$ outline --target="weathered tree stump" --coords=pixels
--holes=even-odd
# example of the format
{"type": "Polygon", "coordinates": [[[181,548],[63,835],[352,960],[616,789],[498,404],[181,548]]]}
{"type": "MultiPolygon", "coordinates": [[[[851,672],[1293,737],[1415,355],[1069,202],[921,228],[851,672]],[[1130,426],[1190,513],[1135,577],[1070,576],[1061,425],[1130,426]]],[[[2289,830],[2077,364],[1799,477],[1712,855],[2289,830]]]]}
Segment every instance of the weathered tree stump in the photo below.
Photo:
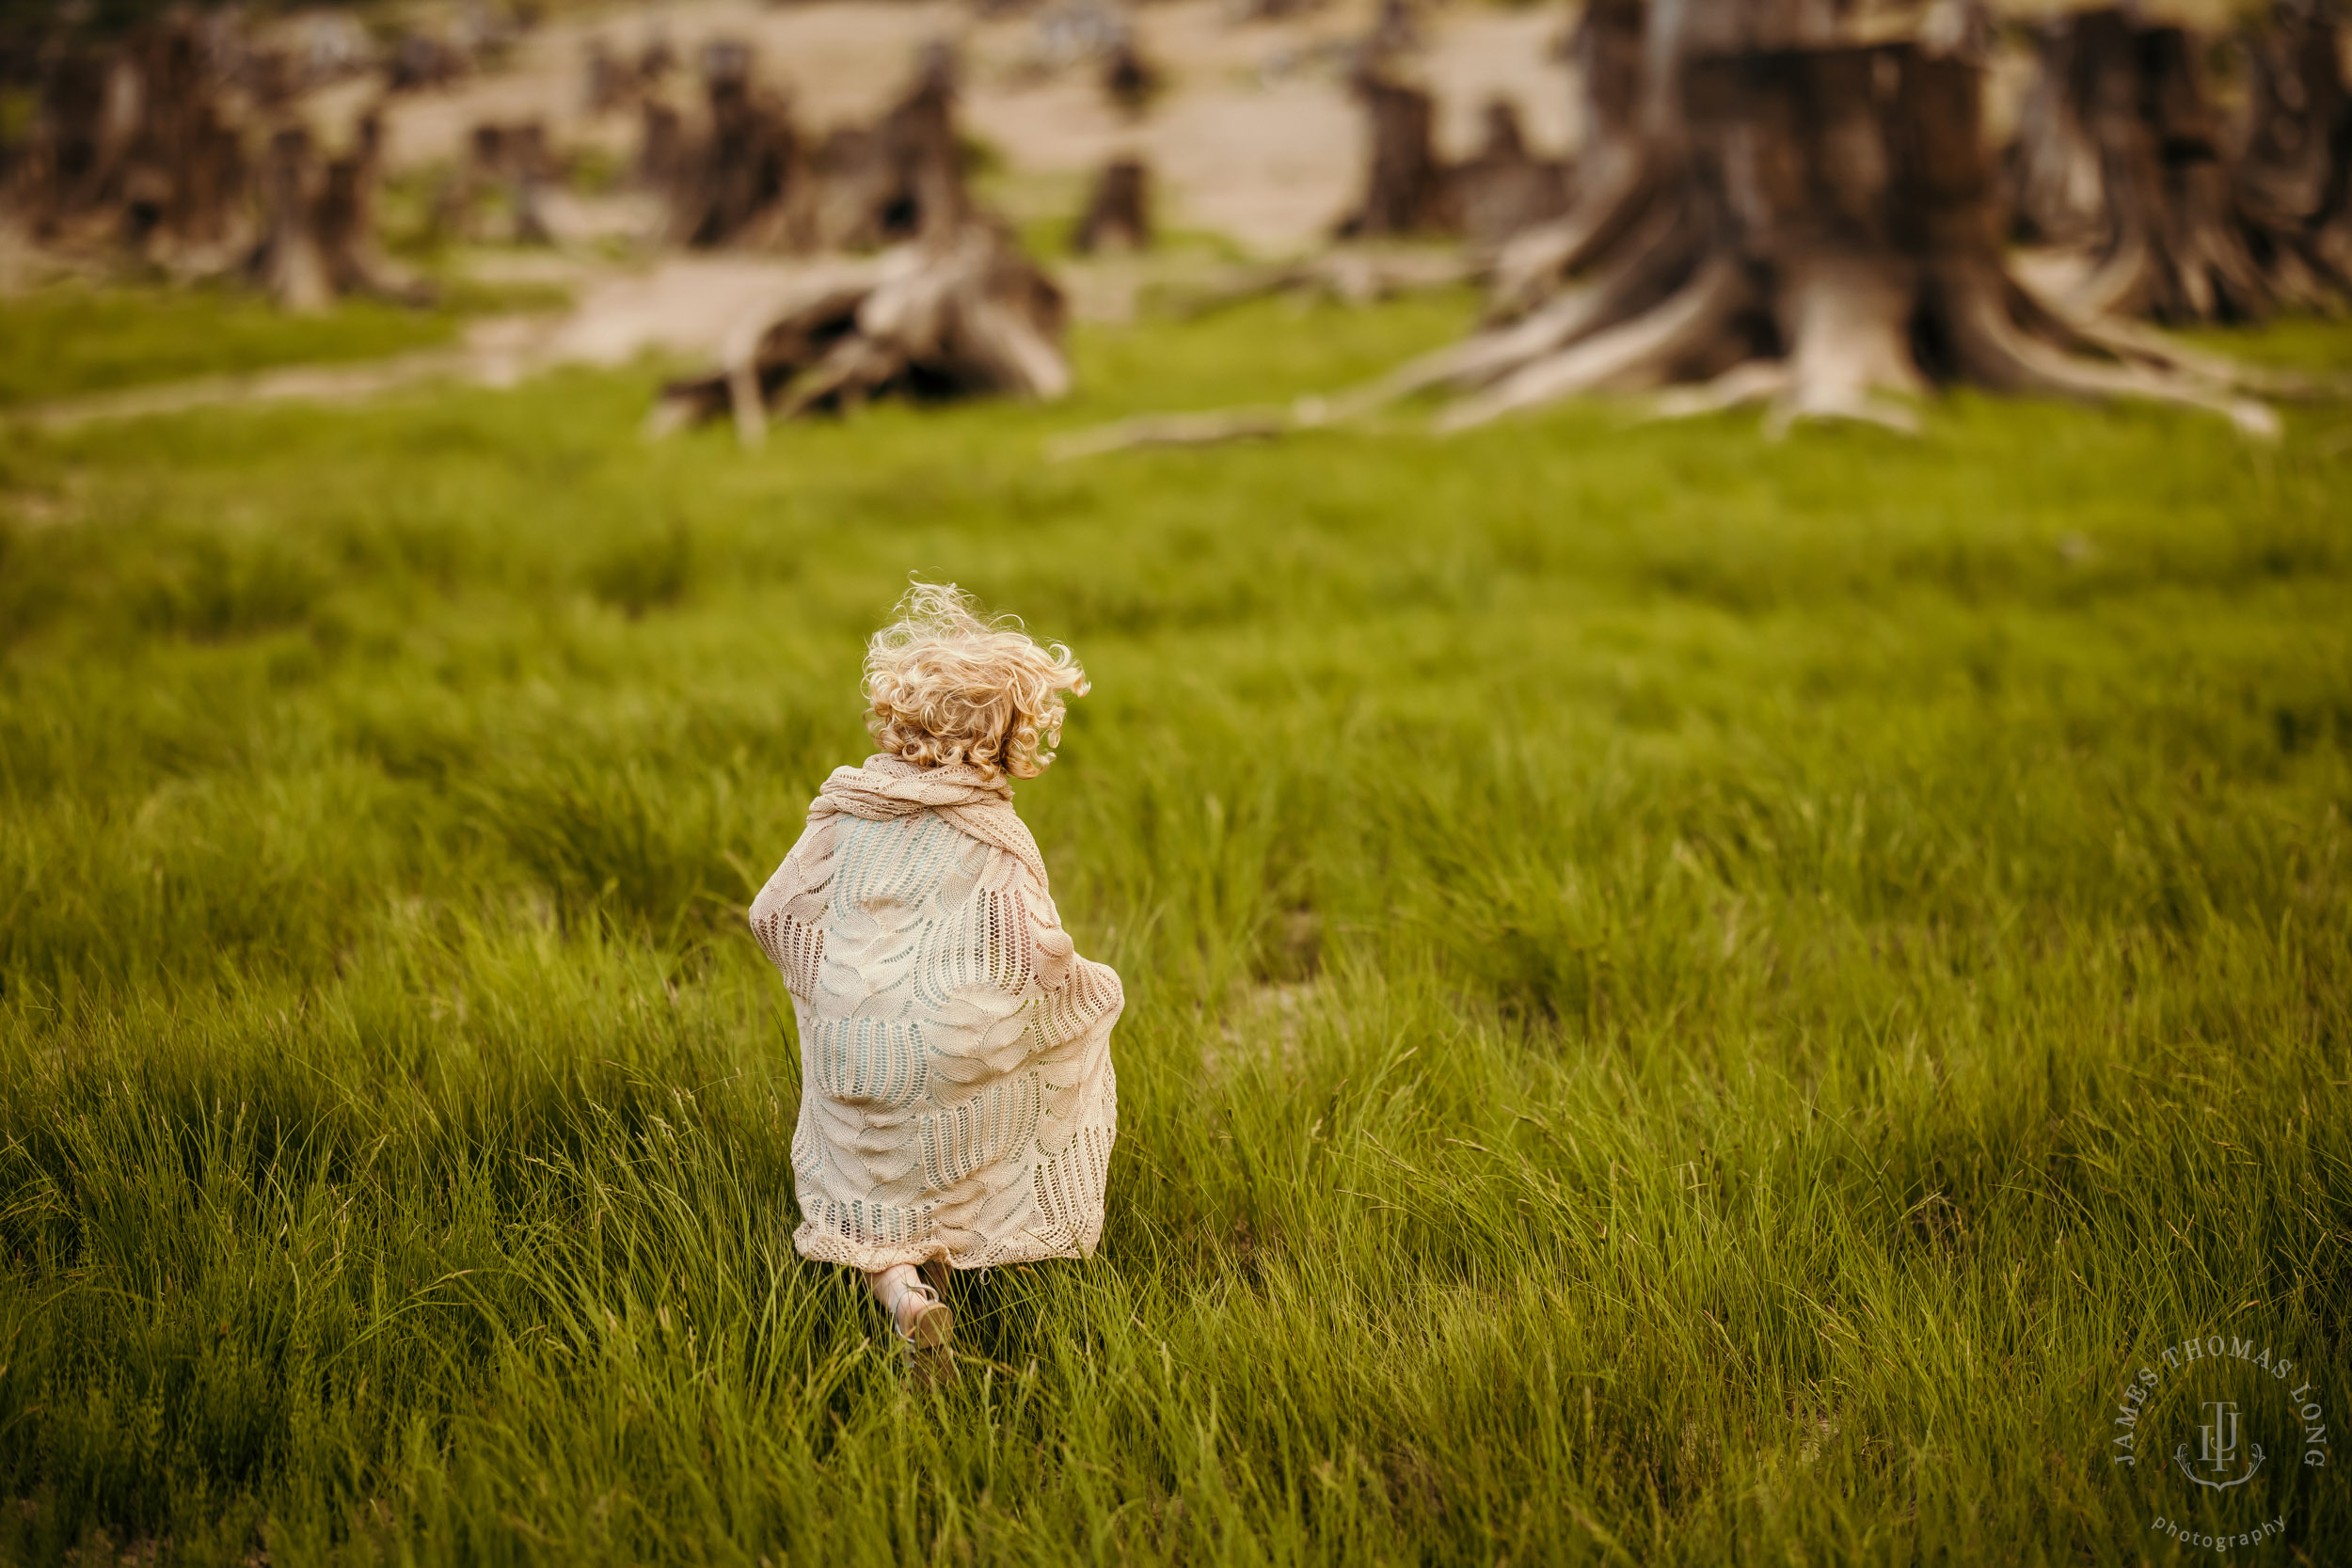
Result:
{"type": "MultiPolygon", "coordinates": [[[[307,128],[289,124],[269,136],[250,167],[243,119],[290,68],[278,53],[246,47],[230,20],[177,13],[134,29],[105,50],[78,42],[51,51],[43,62],[32,135],[8,182],[4,202],[36,243],[68,251],[126,250],[185,277],[244,274],[291,310],[321,309],[340,293],[362,290],[411,300],[422,292],[380,254],[374,219],[381,128],[373,111],[360,117],[349,153],[323,160],[307,128]]],[[[350,74],[354,60],[344,55],[303,67],[312,81],[350,74]]]]}
{"type": "Polygon", "coordinates": [[[952,75],[945,56],[930,57],[909,93],[872,125],[838,127],[812,148],[801,137],[786,105],[753,86],[749,50],[737,45],[712,51],[705,61],[710,128],[699,140],[688,137],[673,111],[648,104],[639,161],[642,177],[669,196],[672,238],[695,246],[739,245],[789,250],[869,248],[955,230],[968,211],[954,126],[952,75]]]}
{"type": "Polygon", "coordinates": [[[322,163],[309,130],[298,126],[281,129],[272,136],[262,174],[262,237],[246,261],[246,271],[283,309],[296,312],[323,311],[338,295],[363,293],[416,304],[429,299],[430,292],[382,256],[374,233],[374,199],[380,154],[380,123],[375,114],[362,117],[353,150],[344,156],[322,163]]]}
{"type": "Polygon", "coordinates": [[[435,223],[440,232],[475,241],[520,245],[548,245],[555,240],[547,214],[547,198],[563,174],[560,162],[549,149],[542,122],[533,120],[516,123],[480,122],[469,133],[468,159],[441,189],[436,203],[435,223]],[[491,212],[484,212],[485,198],[491,198],[491,212]]]}
{"type": "Polygon", "coordinates": [[[787,104],[755,87],[751,49],[739,43],[720,41],[705,50],[703,75],[709,118],[707,133],[700,144],[672,159],[669,234],[679,243],[705,248],[741,243],[797,250],[809,245],[807,173],[802,143],[787,104]]]}
{"type": "Polygon", "coordinates": [[[434,291],[385,257],[377,238],[375,200],[380,179],[382,138],[380,115],[371,110],[360,118],[351,151],[327,163],[312,222],[331,288],[340,294],[366,293],[413,304],[428,303],[434,291]]]}
{"type": "Polygon", "coordinates": [[[2119,9],[2082,11],[2048,24],[2038,40],[2038,75],[2021,113],[2020,134],[2011,158],[2015,217],[2022,237],[2087,249],[2091,269],[2071,293],[2068,303],[2088,313],[2150,317],[2167,322],[2258,320],[2268,312],[2272,290],[2244,241],[2193,41],[2179,26],[2138,26],[2119,9]]]}
{"type": "Polygon", "coordinates": [[[1342,238],[1389,237],[1449,231],[1454,221],[1446,172],[1436,152],[1433,139],[1434,105],[1427,92],[1396,81],[1373,65],[1358,71],[1351,86],[1367,117],[1370,136],[1364,194],[1337,230],[1342,238]]]}
{"type": "Polygon", "coordinates": [[[2249,250],[2281,302],[2313,308],[2338,306],[2352,298],[2352,92],[2346,92],[2338,15],[2324,0],[2289,0],[2246,40],[2247,98],[2234,176],[2234,191],[2249,250]]]}
{"type": "Polygon", "coordinates": [[[818,411],[846,411],[879,397],[897,395],[926,402],[987,394],[1052,400],[1068,392],[1072,375],[1061,347],[1066,316],[1061,293],[997,223],[975,216],[954,230],[892,250],[882,257],[870,280],[828,292],[772,321],[747,323],[718,373],[667,386],[649,421],[657,433],[731,413],[746,444],[759,440],[770,418],[789,419],[818,411]]]}
{"type": "Polygon", "coordinates": [[[32,133],[11,176],[7,201],[37,241],[72,247],[127,245],[150,260],[199,271],[207,254],[232,247],[245,221],[246,169],[242,144],[222,103],[222,83],[207,69],[195,24],[178,17],[139,29],[108,54],[72,47],[52,55],[42,70],[32,133]]]}
{"type": "MultiPolygon", "coordinates": [[[[1438,428],[1458,429],[1580,393],[1661,393],[1661,412],[1688,412],[1766,400],[1774,428],[1803,418],[1836,417],[1913,428],[1908,395],[1961,381],[2014,392],[2161,399],[2226,414],[2249,433],[2275,434],[2275,415],[2239,393],[2252,374],[2167,345],[2115,321],[2064,313],[2039,301],[2006,270],[1994,169],[1981,141],[1981,71],[1973,62],[1906,43],[1838,43],[1834,8],[1805,0],[1684,0],[1643,13],[1625,4],[1596,5],[1579,32],[1579,53],[1641,60],[1630,91],[1623,75],[1586,71],[1588,143],[1569,211],[1512,242],[1496,267],[1493,315],[1486,328],[1351,394],[1300,402],[1286,417],[1292,429],[1357,418],[1416,392],[1447,394],[1438,428]]],[[[1144,421],[1134,440],[1208,439],[1265,430],[1260,411],[1229,420],[1144,421]]],[[[1081,444],[1091,451],[1122,444],[1115,433],[1081,444]]]]}
{"type": "Polygon", "coordinates": [[[309,131],[294,126],[277,132],[270,142],[261,180],[264,214],[262,238],[248,265],[253,277],[282,309],[299,313],[323,311],[331,302],[335,292],[314,218],[325,181],[309,131]]]}
{"type": "Polygon", "coordinates": [[[1149,210],[1149,170],[1138,158],[1121,157],[1107,163],[1097,176],[1087,208],[1072,238],[1072,249],[1085,255],[1103,250],[1143,251],[1151,247],[1152,234],[1149,210]]]}

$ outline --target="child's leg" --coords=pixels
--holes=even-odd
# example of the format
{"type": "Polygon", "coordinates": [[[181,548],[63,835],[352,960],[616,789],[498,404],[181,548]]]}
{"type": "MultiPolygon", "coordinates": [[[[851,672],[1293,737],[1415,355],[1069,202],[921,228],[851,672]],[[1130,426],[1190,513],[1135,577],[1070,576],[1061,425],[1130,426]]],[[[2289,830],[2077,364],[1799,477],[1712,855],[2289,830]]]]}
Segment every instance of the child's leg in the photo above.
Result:
{"type": "Polygon", "coordinates": [[[916,1266],[910,1264],[897,1264],[864,1275],[875,1299],[893,1315],[897,1325],[902,1333],[911,1329],[913,1313],[919,1311],[924,1303],[921,1295],[907,1293],[907,1288],[920,1281],[916,1266]]]}

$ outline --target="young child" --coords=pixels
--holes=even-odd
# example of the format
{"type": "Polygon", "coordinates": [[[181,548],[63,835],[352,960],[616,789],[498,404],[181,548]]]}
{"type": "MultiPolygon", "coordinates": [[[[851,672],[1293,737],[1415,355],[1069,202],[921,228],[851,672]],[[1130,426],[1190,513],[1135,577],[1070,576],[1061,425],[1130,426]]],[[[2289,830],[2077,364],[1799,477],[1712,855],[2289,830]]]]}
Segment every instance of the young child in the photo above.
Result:
{"type": "Polygon", "coordinates": [[[1100,1234],[1117,1102],[1107,1038],[1124,1003],[1117,974],[1076,955],[1059,922],[1036,842],[1012,810],[1010,778],[1034,778],[1050,763],[1070,695],[1089,690],[1083,672],[1066,647],[1039,645],[1009,621],[983,621],[955,585],[915,585],[869,644],[864,671],[868,727],[881,750],[862,767],[836,768],[810,807],[806,830],[751,907],[752,927],[791,990],[802,1050],[803,1087],[792,1154],[803,1222],[793,1240],[803,1257],[862,1270],[910,1357],[945,1357],[952,1319],[937,1290],[947,1270],[1090,1255],[1100,1234]]]}

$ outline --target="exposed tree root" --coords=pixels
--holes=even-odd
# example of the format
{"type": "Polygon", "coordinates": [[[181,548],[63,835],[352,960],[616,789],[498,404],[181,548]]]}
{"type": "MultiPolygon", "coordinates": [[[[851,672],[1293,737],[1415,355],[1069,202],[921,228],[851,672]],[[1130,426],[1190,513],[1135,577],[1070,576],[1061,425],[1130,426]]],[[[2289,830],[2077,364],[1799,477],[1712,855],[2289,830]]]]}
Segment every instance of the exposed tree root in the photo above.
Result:
{"type": "MultiPolygon", "coordinates": [[[[1860,420],[1906,433],[1917,427],[1914,401],[1939,385],[1963,380],[2015,393],[2155,401],[2218,414],[2253,436],[2276,435],[2277,416],[2247,391],[2291,392],[2294,384],[2166,343],[2127,322],[2042,302],[2011,278],[1996,244],[1993,174],[1979,138],[1980,73],[1972,64],[1900,44],[1749,50],[1686,59],[1673,80],[1680,114],[1657,118],[1663,129],[1587,160],[1575,208],[1506,248],[1493,275],[1494,309],[1486,328],[1363,387],[1295,406],[1136,421],[1064,441],[1068,455],[1136,445],[1233,439],[1359,420],[1416,394],[1442,395],[1435,428],[1456,432],[1579,394],[1664,392],[1657,411],[1674,416],[1767,401],[1769,430],[1816,419],[1860,420]]],[[[2235,262],[2220,251],[2173,245],[2167,257],[2200,256],[2207,287],[2235,262]]],[[[1623,127],[1630,119],[1620,103],[1600,119],[1623,127]]]]}

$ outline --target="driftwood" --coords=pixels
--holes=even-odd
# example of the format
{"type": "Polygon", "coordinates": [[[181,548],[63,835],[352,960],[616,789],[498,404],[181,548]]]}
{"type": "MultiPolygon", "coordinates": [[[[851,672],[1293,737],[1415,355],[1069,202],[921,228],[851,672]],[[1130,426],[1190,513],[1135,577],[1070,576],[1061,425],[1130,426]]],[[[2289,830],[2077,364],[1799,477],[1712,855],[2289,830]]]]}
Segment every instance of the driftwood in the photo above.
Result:
{"type": "Polygon", "coordinates": [[[772,320],[747,324],[716,373],[669,384],[649,419],[649,430],[660,433],[732,413],[740,440],[756,444],[771,418],[787,420],[816,411],[847,411],[877,398],[897,394],[922,402],[991,394],[1047,400],[1066,394],[1073,378],[1061,347],[1066,316],[1061,293],[1022,252],[1003,226],[974,216],[954,230],[886,252],[872,277],[803,302],[772,320]]]}
{"type": "Polygon", "coordinates": [[[1125,156],[1107,163],[1098,175],[1085,212],[1072,238],[1072,249],[1085,255],[1103,250],[1143,251],[1151,247],[1152,234],[1150,214],[1150,182],[1148,166],[1139,159],[1125,156]]]}
{"type": "Polygon", "coordinates": [[[1839,43],[1834,9],[1789,0],[1689,0],[1647,12],[1613,1],[1588,9],[1577,52],[1643,61],[1630,88],[1623,76],[1586,71],[1588,144],[1568,212],[1510,242],[1494,268],[1492,315],[1484,329],[1366,388],[1292,411],[1295,426],[1356,419],[1416,392],[1445,396],[1438,427],[1458,430],[1576,394],[1676,392],[1664,412],[1769,401],[1772,426],[1825,416],[1912,428],[1911,398],[1947,382],[2095,399],[2140,396],[2216,411],[2251,433],[2275,433],[2276,415],[2242,393],[2257,380],[2210,357],[2177,352],[2123,325],[2051,309],[2011,277],[2002,251],[1996,178],[1981,135],[1981,71],[1973,62],[1910,43],[1839,43]]]}

